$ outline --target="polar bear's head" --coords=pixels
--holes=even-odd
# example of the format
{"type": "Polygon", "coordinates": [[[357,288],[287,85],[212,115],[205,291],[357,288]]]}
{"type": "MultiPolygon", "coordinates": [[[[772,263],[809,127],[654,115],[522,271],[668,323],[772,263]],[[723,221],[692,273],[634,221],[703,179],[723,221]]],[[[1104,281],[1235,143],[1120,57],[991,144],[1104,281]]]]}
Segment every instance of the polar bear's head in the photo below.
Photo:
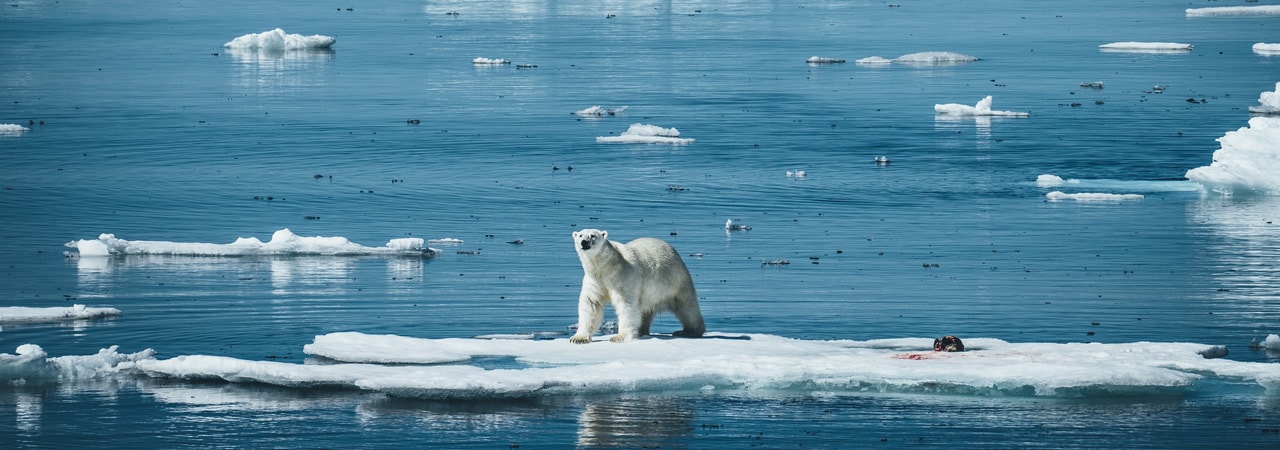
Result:
{"type": "Polygon", "coordinates": [[[573,232],[575,244],[575,249],[579,252],[588,252],[595,248],[599,248],[607,243],[607,231],[595,229],[585,229],[573,232]]]}

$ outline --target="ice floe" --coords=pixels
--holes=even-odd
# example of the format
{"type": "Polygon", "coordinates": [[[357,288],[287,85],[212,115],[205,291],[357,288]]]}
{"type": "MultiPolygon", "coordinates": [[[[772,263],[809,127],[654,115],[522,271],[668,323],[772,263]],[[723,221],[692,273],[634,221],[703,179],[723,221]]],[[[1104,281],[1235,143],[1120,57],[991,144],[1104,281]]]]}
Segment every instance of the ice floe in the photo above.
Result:
{"type": "Polygon", "coordinates": [[[664,128],[657,125],[634,123],[626,131],[617,136],[601,136],[596,138],[596,142],[605,143],[655,143],[681,145],[693,143],[695,140],[691,138],[680,138],[680,132],[675,128],[664,128]]]}
{"type": "Polygon", "coordinates": [[[498,65],[509,64],[512,63],[508,60],[497,58],[499,59],[493,59],[482,57],[477,57],[472,60],[473,65],[498,65]]]}
{"type": "Polygon", "coordinates": [[[337,41],[333,37],[321,35],[304,36],[297,34],[288,34],[279,28],[264,32],[253,34],[245,34],[225,43],[224,47],[234,49],[278,51],[293,50],[322,49],[328,49],[337,41]]]}
{"type": "Polygon", "coordinates": [[[1064,187],[1073,190],[1122,191],[1137,193],[1182,192],[1198,192],[1202,189],[1198,184],[1185,180],[1126,180],[1104,179],[1068,179],[1052,174],[1040,174],[1035,181],[1036,186],[1042,188],[1057,188],[1064,187]]]}
{"type": "Polygon", "coordinates": [[[16,135],[24,133],[30,131],[30,129],[24,126],[15,124],[0,124],[0,135],[16,135]]]}
{"type": "Polygon", "coordinates": [[[1226,360],[1226,347],[1193,343],[1014,343],[992,338],[965,338],[967,352],[933,352],[933,338],[905,338],[866,340],[801,340],[772,335],[712,333],[701,339],[683,339],[658,336],[621,344],[609,343],[604,335],[591,345],[574,345],[566,339],[490,339],[456,338],[431,339],[341,331],[317,336],[303,351],[324,360],[301,364],[206,355],[183,355],[159,360],[151,349],[132,354],[120,354],[114,346],[95,355],[50,357],[37,345],[25,344],[14,354],[0,354],[0,373],[11,380],[54,380],[58,382],[136,376],[265,384],[298,388],[351,388],[404,397],[436,399],[486,399],[611,393],[715,390],[872,393],[891,392],[989,396],[1099,397],[1187,392],[1204,380],[1260,385],[1272,396],[1280,384],[1280,364],[1226,360]]]}
{"type": "Polygon", "coordinates": [[[845,63],[847,60],[836,58],[816,56],[812,56],[805,61],[809,64],[832,64],[845,63]]]}
{"type": "Polygon", "coordinates": [[[1269,56],[1280,55],[1280,43],[1264,43],[1261,42],[1253,44],[1252,51],[1257,54],[1269,56]]]}
{"type": "Polygon", "coordinates": [[[1124,194],[1102,193],[1066,193],[1059,191],[1051,191],[1044,196],[1050,201],[1073,200],[1083,202],[1114,202],[1132,200],[1141,200],[1146,197],[1141,194],[1124,194]]]}
{"type": "Polygon", "coordinates": [[[1258,116],[1250,118],[1247,126],[1228,132],[1217,140],[1222,147],[1214,152],[1211,165],[1194,168],[1186,172],[1186,178],[1201,184],[1212,191],[1224,194],[1251,193],[1273,195],[1280,194],[1280,117],[1258,116]]]}
{"type": "Polygon", "coordinates": [[[1099,45],[1099,47],[1102,51],[1111,52],[1150,53],[1181,53],[1188,52],[1193,48],[1192,44],[1169,42],[1129,42],[1115,42],[1099,45]]]}
{"type": "Polygon", "coordinates": [[[64,245],[78,250],[80,257],[100,257],[118,255],[169,255],[194,256],[331,255],[335,256],[390,255],[434,256],[438,251],[425,246],[422,238],[393,238],[381,247],[370,247],[354,243],[344,237],[301,237],[286,228],[274,232],[269,242],[264,243],[255,237],[241,237],[228,244],[188,242],[126,240],[117,238],[114,234],[103,233],[96,239],[71,241],[64,245]]]}
{"type": "Polygon", "coordinates": [[[76,304],[69,307],[22,307],[18,306],[8,307],[0,307],[0,324],[43,322],[55,322],[117,316],[121,314],[120,309],[105,307],[88,307],[82,304],[76,304]]]}
{"type": "Polygon", "coordinates": [[[1275,91],[1265,91],[1260,94],[1259,99],[1259,105],[1252,106],[1248,109],[1251,113],[1262,114],[1280,114],[1280,83],[1277,83],[1275,91]]]}
{"type": "Polygon", "coordinates": [[[1228,16],[1253,15],[1280,15],[1280,5],[1263,5],[1261,6],[1240,6],[1218,7],[1189,8],[1184,11],[1187,17],[1228,16]]]}
{"type": "Polygon", "coordinates": [[[978,58],[968,55],[954,52],[938,51],[931,51],[927,52],[921,52],[902,55],[896,58],[890,59],[879,56],[872,56],[855,60],[856,63],[862,65],[884,65],[894,63],[923,66],[940,65],[950,65],[977,61],[978,58]]]}
{"type": "Polygon", "coordinates": [[[936,113],[943,115],[966,116],[991,116],[1014,117],[1026,117],[1030,114],[1026,112],[1000,111],[991,109],[992,100],[992,96],[987,96],[973,106],[958,104],[935,104],[934,108],[936,113]]]}
{"type": "Polygon", "coordinates": [[[587,117],[599,117],[616,115],[627,109],[627,106],[623,106],[614,108],[607,108],[596,105],[581,110],[575,111],[571,114],[587,117]]]}

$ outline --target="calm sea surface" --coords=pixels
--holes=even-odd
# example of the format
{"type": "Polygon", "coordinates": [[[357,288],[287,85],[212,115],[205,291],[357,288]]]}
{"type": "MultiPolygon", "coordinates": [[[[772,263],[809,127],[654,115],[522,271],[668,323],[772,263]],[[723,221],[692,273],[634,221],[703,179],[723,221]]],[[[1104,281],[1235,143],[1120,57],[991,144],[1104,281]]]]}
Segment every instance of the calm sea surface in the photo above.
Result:
{"type": "MultiPolygon", "coordinates": [[[[54,356],[154,348],[160,358],[197,354],[303,363],[301,347],[318,334],[345,331],[437,338],[563,330],[574,322],[581,269],[570,244],[571,230],[600,227],[619,241],[648,235],[667,239],[686,256],[710,330],[816,339],[870,339],[953,335],[1030,342],[1180,341],[1228,345],[1231,360],[1277,362],[1279,355],[1249,349],[1249,342],[1280,331],[1280,199],[1204,196],[1182,177],[1187,169],[1209,164],[1219,136],[1246,125],[1249,107],[1280,80],[1280,58],[1252,54],[1252,43],[1280,41],[1280,16],[1186,18],[1184,8],[1242,2],[901,1],[718,1],[120,2],[10,0],[0,6],[0,122],[30,126],[30,132],[0,138],[0,306],[111,306],[125,313],[109,320],[2,326],[0,354],[33,342],[54,356]],[[123,239],[226,243],[244,235],[264,239],[283,227],[303,236],[341,236],[374,247],[395,237],[462,238],[433,259],[334,257],[233,258],[125,257],[98,266],[63,256],[65,242],[112,233],[123,239]],[[275,29],[336,37],[332,50],[265,53],[223,49],[233,37],[275,29]],[[620,134],[633,122],[673,127],[696,142],[684,146],[597,144],[594,137],[620,134]],[[1142,201],[1047,202],[1039,174],[1083,180],[1063,191],[1144,194],[1142,201]],[[934,103],[973,104],[991,94],[995,109],[1030,112],[1027,118],[938,120],[934,103]],[[960,52],[981,59],[967,64],[864,66],[853,60],[924,51],[960,52]],[[1100,52],[1097,45],[1117,41],[1186,42],[1193,51],[1161,54],[1100,52]],[[569,113],[595,105],[628,108],[619,115],[587,120],[569,113]],[[475,57],[508,59],[513,65],[473,66],[475,57]],[[814,55],[849,60],[846,64],[807,65],[814,55]],[[752,226],[752,231],[725,233],[726,219],[752,226]]],[[[1186,394],[1078,399],[812,392],[630,393],[507,401],[431,402],[349,391],[129,378],[0,388],[0,447],[423,447],[532,448],[1177,447],[1280,447],[1280,397],[1256,387],[1202,385],[1186,394]]],[[[654,331],[679,327],[665,315],[654,331]]]]}

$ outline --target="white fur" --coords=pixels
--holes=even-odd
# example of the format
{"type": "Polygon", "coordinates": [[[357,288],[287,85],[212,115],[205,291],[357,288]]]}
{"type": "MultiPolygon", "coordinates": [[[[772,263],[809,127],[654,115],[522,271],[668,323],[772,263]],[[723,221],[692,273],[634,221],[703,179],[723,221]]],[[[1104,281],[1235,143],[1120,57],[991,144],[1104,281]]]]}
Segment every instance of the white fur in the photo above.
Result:
{"type": "Polygon", "coordinates": [[[705,329],[692,280],[687,268],[674,248],[664,241],[652,238],[640,238],[623,245],[608,240],[606,230],[586,229],[573,233],[575,248],[584,269],[583,284],[579,299],[579,318],[577,331],[570,341],[581,344],[589,343],[603,321],[604,303],[612,304],[618,317],[618,333],[611,340],[615,342],[622,342],[648,335],[653,318],[658,312],[673,311],[683,328],[673,334],[688,337],[701,337],[705,329]]]}

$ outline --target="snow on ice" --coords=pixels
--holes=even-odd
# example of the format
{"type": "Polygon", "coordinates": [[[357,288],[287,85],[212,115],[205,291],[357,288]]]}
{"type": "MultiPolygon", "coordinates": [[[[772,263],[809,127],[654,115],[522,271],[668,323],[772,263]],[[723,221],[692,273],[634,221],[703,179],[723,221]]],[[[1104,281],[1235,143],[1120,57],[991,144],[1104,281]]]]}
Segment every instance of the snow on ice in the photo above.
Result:
{"type": "Polygon", "coordinates": [[[596,142],[605,143],[656,143],[680,145],[693,143],[695,140],[691,138],[680,138],[680,132],[675,128],[665,128],[655,125],[634,123],[626,131],[617,136],[601,136],[596,138],[596,142]]]}
{"type": "Polygon", "coordinates": [[[957,353],[932,352],[932,337],[868,340],[801,340],[772,335],[710,333],[703,340],[656,336],[620,345],[603,340],[586,346],[570,344],[567,339],[493,340],[466,338],[426,339],[402,336],[341,332],[317,336],[303,351],[324,359],[301,364],[206,355],[186,355],[157,360],[154,350],[122,355],[115,346],[93,355],[50,357],[37,345],[20,345],[15,354],[0,354],[0,373],[14,382],[94,380],[118,375],[266,384],[299,388],[314,387],[350,388],[416,398],[503,398],[629,392],[720,390],[757,391],[815,391],[866,393],[893,392],[968,395],[1079,397],[1187,391],[1204,379],[1262,385],[1272,396],[1280,386],[1280,364],[1224,360],[1226,347],[1192,343],[1013,343],[991,338],[966,338],[969,350],[957,353]]]}
{"type": "Polygon", "coordinates": [[[987,96],[974,106],[958,104],[935,104],[934,108],[936,113],[942,115],[967,116],[991,116],[1014,117],[1027,117],[1029,114],[1025,112],[1001,111],[991,109],[992,101],[992,96],[987,96]]]}
{"type": "Polygon", "coordinates": [[[370,247],[351,242],[346,237],[304,237],[296,235],[287,228],[274,232],[269,242],[264,243],[255,237],[241,237],[228,244],[184,242],[128,240],[120,239],[113,234],[101,234],[97,239],[72,241],[64,244],[68,247],[77,249],[81,257],[102,257],[116,255],[168,255],[191,256],[252,256],[275,255],[319,255],[334,256],[389,255],[433,256],[439,251],[425,246],[423,238],[398,238],[389,240],[383,247],[370,247]]]}
{"type": "Polygon", "coordinates": [[[224,44],[224,47],[234,49],[280,51],[289,50],[328,49],[336,42],[335,38],[322,35],[305,36],[297,34],[287,34],[280,27],[272,30],[260,33],[242,35],[224,44]]]}

